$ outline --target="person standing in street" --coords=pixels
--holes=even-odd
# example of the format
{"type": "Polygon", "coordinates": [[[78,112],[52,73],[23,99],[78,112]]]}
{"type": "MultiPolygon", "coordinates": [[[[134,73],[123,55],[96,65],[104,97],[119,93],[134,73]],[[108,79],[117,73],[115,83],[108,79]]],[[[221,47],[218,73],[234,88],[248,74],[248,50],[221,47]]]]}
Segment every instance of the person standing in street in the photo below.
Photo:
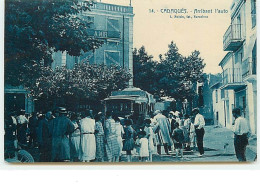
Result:
{"type": "Polygon", "coordinates": [[[115,162],[118,156],[119,146],[117,141],[116,130],[116,124],[114,119],[112,119],[112,112],[107,110],[106,115],[107,118],[104,125],[105,143],[105,147],[108,161],[111,162],[115,162]]]}
{"type": "Polygon", "coordinates": [[[247,144],[248,146],[248,136],[250,132],[247,120],[241,116],[241,112],[239,108],[234,108],[236,109],[233,109],[232,113],[235,119],[234,128],[233,127],[234,137],[234,144],[236,156],[240,163],[241,162],[246,161],[246,155],[245,157],[246,148],[247,144]]]}
{"type": "Polygon", "coordinates": [[[114,116],[114,118],[116,126],[116,134],[118,145],[119,145],[118,156],[116,159],[116,160],[118,163],[120,159],[119,159],[121,156],[123,145],[123,141],[122,137],[124,133],[124,129],[122,125],[121,126],[121,122],[120,119],[116,116],[114,116]]]}
{"type": "Polygon", "coordinates": [[[27,126],[29,122],[25,115],[25,110],[20,110],[20,114],[19,115],[16,119],[17,119],[17,134],[18,142],[22,144],[27,145],[27,126]]]}
{"type": "Polygon", "coordinates": [[[151,126],[151,121],[150,119],[146,119],[144,120],[145,126],[144,130],[146,134],[147,139],[148,137],[148,141],[149,157],[149,161],[152,162],[152,156],[154,152],[154,140],[155,138],[152,127],[151,126]]]}
{"type": "Polygon", "coordinates": [[[170,124],[170,134],[172,134],[174,129],[175,129],[176,117],[174,112],[172,111],[170,111],[168,115],[168,120],[170,124]]]}
{"type": "Polygon", "coordinates": [[[204,153],[203,140],[205,132],[204,128],[205,124],[205,122],[204,118],[200,113],[198,108],[194,108],[196,109],[192,109],[194,110],[192,111],[195,117],[194,123],[195,131],[197,140],[197,144],[199,153],[199,155],[197,156],[202,157],[204,153]]]}
{"type": "Polygon", "coordinates": [[[70,143],[71,161],[76,162],[80,161],[79,160],[79,156],[80,140],[80,129],[78,123],[78,122],[80,119],[80,117],[75,113],[74,112],[71,116],[71,120],[74,126],[74,131],[70,136],[70,143]]]}
{"type": "Polygon", "coordinates": [[[99,162],[104,162],[105,153],[104,136],[104,131],[102,123],[102,113],[98,113],[95,117],[95,123],[96,121],[95,128],[97,131],[95,135],[96,139],[96,160],[99,162]]]}
{"type": "Polygon", "coordinates": [[[54,162],[66,162],[70,161],[70,149],[69,136],[74,130],[74,126],[70,119],[67,118],[67,112],[65,108],[60,107],[58,112],[59,114],[59,116],[53,120],[52,137],[52,152],[51,161],[54,162]]]}
{"type": "Polygon", "coordinates": [[[176,157],[177,159],[180,152],[181,158],[183,158],[183,145],[185,141],[185,137],[182,129],[179,128],[179,124],[177,121],[175,124],[175,128],[172,134],[174,145],[176,152],[176,157]]]}
{"type": "Polygon", "coordinates": [[[155,112],[154,120],[156,120],[156,124],[154,128],[155,134],[156,132],[158,137],[157,148],[158,154],[161,155],[161,146],[164,146],[165,152],[168,156],[169,152],[169,147],[173,146],[172,145],[172,141],[170,135],[170,124],[167,118],[163,115],[162,115],[161,111],[157,110],[155,112]]]}
{"type": "Polygon", "coordinates": [[[125,134],[125,139],[123,145],[123,151],[126,151],[127,158],[127,162],[132,162],[132,152],[131,152],[134,148],[134,138],[136,134],[135,130],[133,129],[131,125],[132,125],[133,121],[131,119],[127,119],[126,118],[125,123],[126,126],[124,130],[125,134]]]}
{"type": "Polygon", "coordinates": [[[37,142],[36,143],[37,137],[37,129],[36,131],[38,124],[38,120],[37,113],[35,112],[33,112],[32,117],[29,118],[29,122],[28,127],[30,130],[29,146],[35,147],[37,142]]]}
{"type": "Polygon", "coordinates": [[[95,121],[96,120],[92,119],[92,115],[90,111],[91,110],[87,110],[86,109],[85,114],[86,117],[81,120],[80,120],[79,124],[81,135],[80,148],[79,157],[82,162],[90,162],[90,161],[95,159],[96,155],[96,146],[95,131],[95,121]]]}
{"type": "Polygon", "coordinates": [[[51,136],[49,128],[49,121],[51,120],[52,112],[50,111],[46,113],[40,121],[38,127],[38,128],[41,132],[37,134],[41,135],[39,136],[41,139],[39,143],[40,157],[40,161],[43,162],[49,162],[51,159],[51,145],[52,141],[51,140],[51,136]]]}

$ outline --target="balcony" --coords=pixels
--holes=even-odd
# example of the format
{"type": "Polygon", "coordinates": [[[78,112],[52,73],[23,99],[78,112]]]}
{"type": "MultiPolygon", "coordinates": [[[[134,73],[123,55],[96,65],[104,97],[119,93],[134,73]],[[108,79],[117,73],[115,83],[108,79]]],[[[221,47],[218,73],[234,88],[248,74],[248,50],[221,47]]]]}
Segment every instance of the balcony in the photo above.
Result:
{"type": "Polygon", "coordinates": [[[235,90],[241,88],[245,86],[244,81],[243,83],[242,78],[241,69],[239,68],[229,68],[225,70],[224,71],[222,74],[223,85],[222,85],[221,89],[232,90],[230,89],[235,90]]]}
{"type": "Polygon", "coordinates": [[[240,24],[233,24],[229,26],[223,37],[223,50],[226,51],[234,51],[238,49],[242,44],[244,39],[242,38],[242,34],[241,29],[242,25],[240,24]]]}
{"type": "Polygon", "coordinates": [[[250,57],[248,58],[244,61],[242,63],[242,76],[243,80],[247,80],[248,81],[252,80],[256,80],[256,58],[252,58],[250,57]]]}
{"type": "Polygon", "coordinates": [[[133,7],[129,6],[124,6],[111,4],[99,2],[97,2],[93,4],[93,5],[89,8],[93,10],[95,9],[105,11],[109,11],[122,13],[133,14],[133,7]]]}

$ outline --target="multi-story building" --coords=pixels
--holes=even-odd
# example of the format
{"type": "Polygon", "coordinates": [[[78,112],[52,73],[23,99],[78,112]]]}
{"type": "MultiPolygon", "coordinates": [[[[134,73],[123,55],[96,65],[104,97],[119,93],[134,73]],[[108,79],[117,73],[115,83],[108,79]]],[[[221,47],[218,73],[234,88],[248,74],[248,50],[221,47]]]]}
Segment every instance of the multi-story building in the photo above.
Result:
{"type": "MultiPolygon", "coordinates": [[[[224,78],[220,80],[211,86],[212,92],[213,111],[214,113],[214,124],[224,126],[228,128],[232,128],[232,124],[234,121],[234,119],[232,115],[232,110],[234,107],[234,90],[226,88],[225,87],[227,86],[223,86],[223,84],[227,84],[229,79],[228,75],[226,75],[227,72],[225,72],[225,74],[224,78]]],[[[222,60],[219,65],[221,66],[223,71],[225,71],[229,71],[232,67],[232,53],[228,52],[224,58],[222,60]]]]}
{"type": "MultiPolygon", "coordinates": [[[[58,52],[53,55],[54,62],[52,63],[52,67],[55,68],[58,66],[65,66],[68,68],[73,68],[76,63],[88,62],[91,64],[119,65],[128,70],[133,75],[133,18],[133,7],[129,6],[124,6],[104,3],[100,2],[97,2],[90,7],[91,11],[84,12],[77,16],[79,16],[88,22],[90,27],[88,28],[89,35],[98,39],[101,39],[105,42],[102,46],[95,50],[86,53],[82,53],[81,57],[74,57],[70,56],[65,52],[58,52]]],[[[129,85],[132,86],[134,81],[130,80],[129,85]]]]}
{"type": "MultiPolygon", "coordinates": [[[[251,133],[256,135],[256,126],[257,122],[256,120],[257,112],[256,110],[257,106],[256,95],[257,97],[256,76],[256,62],[257,64],[256,55],[256,0],[234,0],[231,6],[231,24],[228,28],[223,37],[223,50],[229,52],[224,58],[219,65],[223,68],[222,79],[222,85],[220,88],[224,92],[223,96],[226,104],[230,104],[231,101],[231,107],[238,107],[242,109],[242,114],[248,121],[250,125],[251,133]],[[232,98],[230,98],[230,94],[234,94],[234,103],[232,98]]],[[[225,111],[226,115],[229,112],[225,111]]]]}

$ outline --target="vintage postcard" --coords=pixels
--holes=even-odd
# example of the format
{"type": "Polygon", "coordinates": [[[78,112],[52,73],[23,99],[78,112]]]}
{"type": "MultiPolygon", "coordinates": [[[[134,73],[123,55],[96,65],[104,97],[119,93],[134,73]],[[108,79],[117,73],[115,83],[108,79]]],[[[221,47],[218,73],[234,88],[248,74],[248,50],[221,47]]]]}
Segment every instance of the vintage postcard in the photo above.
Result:
{"type": "Polygon", "coordinates": [[[163,164],[205,162],[229,163],[238,162],[253,162],[257,160],[257,86],[256,69],[257,63],[256,0],[94,0],[5,0],[4,97],[4,158],[7,163],[53,163],[57,162],[69,164],[163,164]]]}

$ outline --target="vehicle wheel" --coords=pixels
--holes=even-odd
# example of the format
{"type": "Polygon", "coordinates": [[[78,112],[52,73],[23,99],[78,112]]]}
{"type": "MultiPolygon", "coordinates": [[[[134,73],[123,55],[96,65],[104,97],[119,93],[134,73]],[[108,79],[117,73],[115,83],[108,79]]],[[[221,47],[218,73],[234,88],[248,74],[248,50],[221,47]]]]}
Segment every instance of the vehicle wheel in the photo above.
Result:
{"type": "Polygon", "coordinates": [[[18,153],[18,160],[23,163],[33,163],[34,161],[34,160],[31,154],[25,150],[19,150],[18,153]]]}

